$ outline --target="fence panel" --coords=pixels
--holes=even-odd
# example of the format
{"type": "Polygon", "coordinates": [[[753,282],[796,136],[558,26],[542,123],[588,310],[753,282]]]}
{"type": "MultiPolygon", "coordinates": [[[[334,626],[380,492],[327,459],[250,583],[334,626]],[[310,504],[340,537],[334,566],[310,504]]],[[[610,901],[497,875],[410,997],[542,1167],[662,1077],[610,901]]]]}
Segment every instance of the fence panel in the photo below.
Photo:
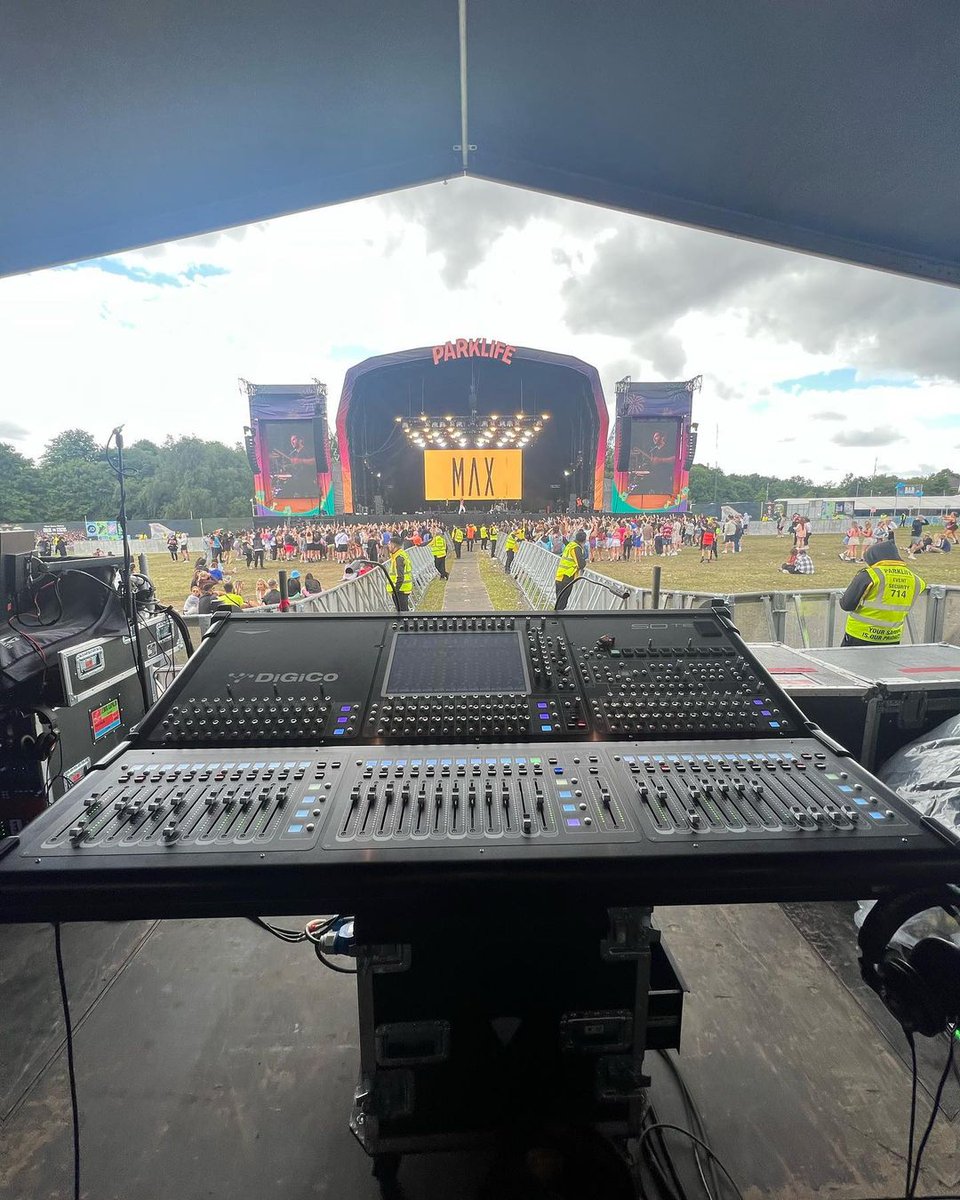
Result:
{"type": "MultiPolygon", "coordinates": [[[[842,589],[813,589],[809,590],[719,594],[732,611],[734,620],[748,644],[781,641],[795,648],[839,646],[843,636],[846,613],[838,606],[842,589]]],[[[937,585],[927,589],[918,599],[905,624],[903,638],[905,644],[945,641],[960,645],[960,587],[937,585]]],[[[553,610],[555,599],[554,579],[558,557],[537,544],[524,542],[514,557],[512,575],[534,610],[553,610]]],[[[633,587],[586,569],[583,582],[574,586],[567,607],[571,609],[649,609],[653,600],[650,588],[633,587]],[[629,593],[623,602],[609,587],[629,593]]],[[[662,590],[660,608],[687,610],[708,606],[718,593],[662,590]]],[[[496,557],[501,563],[504,558],[504,538],[499,540],[496,557]]]]}

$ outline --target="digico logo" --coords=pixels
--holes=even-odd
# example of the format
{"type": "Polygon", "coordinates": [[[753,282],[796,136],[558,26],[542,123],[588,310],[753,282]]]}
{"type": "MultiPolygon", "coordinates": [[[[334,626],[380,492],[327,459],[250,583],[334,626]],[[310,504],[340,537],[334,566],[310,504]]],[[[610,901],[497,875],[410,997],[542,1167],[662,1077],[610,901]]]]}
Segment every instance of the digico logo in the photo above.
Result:
{"type": "Polygon", "coordinates": [[[259,673],[237,672],[230,672],[227,677],[233,682],[248,680],[255,683],[300,683],[333,682],[339,679],[338,673],[324,673],[318,672],[298,673],[294,672],[278,673],[263,672],[259,673]]]}

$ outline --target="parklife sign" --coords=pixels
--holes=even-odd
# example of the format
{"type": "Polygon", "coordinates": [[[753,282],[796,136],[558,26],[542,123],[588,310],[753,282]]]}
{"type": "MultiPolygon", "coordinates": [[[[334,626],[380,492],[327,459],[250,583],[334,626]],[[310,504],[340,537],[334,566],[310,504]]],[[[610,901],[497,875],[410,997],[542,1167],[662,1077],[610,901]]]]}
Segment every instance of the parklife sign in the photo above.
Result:
{"type": "Polygon", "coordinates": [[[485,338],[473,339],[458,338],[440,345],[435,345],[432,349],[433,364],[436,366],[443,362],[464,358],[487,358],[498,360],[505,365],[510,365],[517,346],[496,341],[489,341],[485,338]]]}
{"type": "Polygon", "coordinates": [[[425,500],[509,500],[522,498],[522,451],[497,449],[446,450],[425,450],[424,455],[425,500]]]}

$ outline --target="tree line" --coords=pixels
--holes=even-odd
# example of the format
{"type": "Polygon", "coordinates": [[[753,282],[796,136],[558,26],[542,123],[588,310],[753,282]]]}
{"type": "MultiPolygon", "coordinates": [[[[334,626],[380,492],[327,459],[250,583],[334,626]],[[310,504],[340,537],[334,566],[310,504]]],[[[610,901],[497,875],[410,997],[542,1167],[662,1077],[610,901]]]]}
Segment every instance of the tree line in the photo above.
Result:
{"type": "MultiPolygon", "coordinates": [[[[253,484],[251,471],[243,448],[197,438],[168,436],[161,445],[144,439],[125,447],[127,514],[131,520],[201,517],[215,513],[218,517],[249,518],[253,484]]],[[[0,442],[0,522],[116,519],[119,507],[119,483],[94,435],[82,429],[69,429],[50,440],[36,464],[8,444],[0,442]]]]}
{"type": "MultiPolygon", "coordinates": [[[[131,444],[125,452],[128,517],[132,520],[198,518],[214,514],[239,521],[250,516],[252,474],[243,448],[189,436],[168,437],[160,444],[145,439],[131,444]]],[[[36,464],[9,445],[0,441],[0,522],[115,519],[119,506],[119,484],[93,434],[81,429],[69,429],[50,439],[36,464]]],[[[729,473],[697,463],[690,472],[690,499],[694,511],[714,502],[758,506],[781,497],[893,494],[901,477],[894,475],[858,476],[848,474],[838,482],[823,484],[798,475],[787,478],[766,475],[729,473]]],[[[945,468],[929,476],[902,478],[903,482],[922,485],[925,495],[955,495],[960,485],[960,477],[945,468]]]]}
{"type": "Polygon", "coordinates": [[[772,502],[778,498],[797,498],[819,496],[894,495],[898,481],[922,486],[924,495],[957,495],[960,477],[946,468],[927,476],[902,476],[885,474],[869,476],[845,475],[839,482],[819,483],[801,475],[785,478],[767,475],[728,473],[716,468],[694,463],[690,473],[690,501],[694,511],[712,503],[752,505],[757,509],[767,501],[772,502]]]}

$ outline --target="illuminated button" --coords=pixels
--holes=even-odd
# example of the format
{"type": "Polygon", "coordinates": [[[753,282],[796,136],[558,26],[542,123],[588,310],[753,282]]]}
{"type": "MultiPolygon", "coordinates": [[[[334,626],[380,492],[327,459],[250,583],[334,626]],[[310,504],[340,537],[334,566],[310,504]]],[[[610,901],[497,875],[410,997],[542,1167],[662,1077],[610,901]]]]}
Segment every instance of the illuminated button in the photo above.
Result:
{"type": "Polygon", "coordinates": [[[580,819],[576,818],[566,818],[566,825],[569,827],[580,827],[581,823],[580,819]]]}
{"type": "Polygon", "coordinates": [[[304,828],[302,824],[293,824],[288,827],[288,833],[294,834],[298,834],[302,832],[304,828]]]}

